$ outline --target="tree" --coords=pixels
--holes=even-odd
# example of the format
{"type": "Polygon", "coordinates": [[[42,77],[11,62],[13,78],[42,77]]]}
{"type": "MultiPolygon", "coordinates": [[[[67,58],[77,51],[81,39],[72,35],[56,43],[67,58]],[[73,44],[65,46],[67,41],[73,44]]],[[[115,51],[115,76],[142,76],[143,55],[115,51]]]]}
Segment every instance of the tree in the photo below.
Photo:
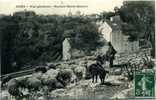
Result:
{"type": "Polygon", "coordinates": [[[0,19],[0,23],[2,27],[0,27],[0,31],[2,34],[2,74],[10,73],[11,72],[20,70],[23,66],[32,65],[38,65],[41,61],[41,63],[55,61],[61,60],[62,56],[62,43],[64,39],[65,35],[69,35],[72,37],[71,42],[73,48],[79,49],[83,50],[88,53],[92,50],[94,50],[101,45],[100,41],[99,43],[100,33],[98,33],[98,29],[91,19],[88,18],[78,17],[61,16],[57,15],[48,15],[46,16],[42,15],[37,15],[33,12],[28,13],[28,10],[25,14],[25,12],[14,13],[14,15],[12,16],[7,16],[3,17],[0,19]],[[15,63],[17,68],[12,68],[15,63]]]}
{"type": "Polygon", "coordinates": [[[100,39],[100,35],[101,35],[98,31],[98,27],[96,25],[92,20],[88,18],[89,19],[82,18],[84,17],[79,17],[71,18],[67,17],[69,18],[65,18],[65,23],[63,24],[65,29],[64,30],[65,35],[71,35],[69,36],[73,39],[71,39],[71,43],[72,47],[77,49],[82,50],[86,52],[90,52],[92,50],[97,50],[95,49],[102,45],[103,44],[98,41],[100,39]]]}
{"type": "Polygon", "coordinates": [[[16,34],[16,33],[18,29],[17,25],[14,19],[13,20],[11,16],[4,16],[4,17],[0,19],[1,28],[0,29],[0,33],[2,36],[1,40],[2,39],[1,53],[2,51],[1,56],[1,61],[2,59],[1,64],[2,74],[10,73],[10,72],[14,71],[15,67],[14,69],[12,65],[13,64],[15,57],[15,53],[14,48],[13,48],[15,44],[14,41],[16,34]]]}
{"type": "Polygon", "coordinates": [[[100,20],[107,20],[105,19],[110,20],[110,17],[115,16],[115,12],[102,12],[101,14],[100,12],[99,19],[100,20]]]}
{"type": "Polygon", "coordinates": [[[119,13],[121,17],[121,18],[125,23],[123,25],[122,30],[125,34],[130,36],[129,39],[131,41],[137,40],[144,39],[148,41],[152,44],[152,56],[154,56],[155,48],[155,37],[154,32],[155,24],[154,26],[155,18],[154,20],[155,14],[154,1],[125,1],[124,0],[123,5],[119,10],[119,13]]]}

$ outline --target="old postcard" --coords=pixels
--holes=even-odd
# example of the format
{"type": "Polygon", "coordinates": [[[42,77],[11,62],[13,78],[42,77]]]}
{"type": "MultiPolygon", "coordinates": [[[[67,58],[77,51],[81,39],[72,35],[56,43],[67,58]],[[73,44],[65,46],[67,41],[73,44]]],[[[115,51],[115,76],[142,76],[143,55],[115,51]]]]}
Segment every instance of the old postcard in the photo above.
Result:
{"type": "Polygon", "coordinates": [[[156,55],[155,48],[156,44],[155,37],[155,0],[0,0],[0,35],[1,39],[0,43],[1,67],[1,82],[0,80],[1,88],[1,100],[156,100],[156,55]]]}

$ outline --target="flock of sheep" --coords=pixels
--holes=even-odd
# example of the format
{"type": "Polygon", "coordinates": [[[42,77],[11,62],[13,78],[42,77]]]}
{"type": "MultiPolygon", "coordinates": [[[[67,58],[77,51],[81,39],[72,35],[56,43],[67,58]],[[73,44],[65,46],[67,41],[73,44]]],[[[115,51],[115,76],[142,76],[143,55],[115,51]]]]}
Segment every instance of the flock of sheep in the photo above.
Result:
{"type": "Polygon", "coordinates": [[[56,66],[52,64],[52,65],[48,66],[50,67],[40,66],[36,67],[33,74],[30,76],[17,78],[13,78],[10,76],[4,77],[1,84],[2,88],[7,87],[7,89],[9,93],[13,98],[14,96],[17,100],[21,100],[20,98],[37,93],[39,91],[47,91],[45,92],[49,93],[53,90],[61,88],[65,88],[67,85],[67,84],[76,82],[84,77],[86,71],[85,67],[81,67],[72,69],[66,68],[64,69],[56,68],[56,66]],[[28,93],[30,93],[26,95],[22,92],[26,90],[28,90],[28,93]]]}
{"type": "MultiPolygon", "coordinates": [[[[88,79],[92,78],[92,82],[94,82],[94,79],[95,77],[97,82],[97,77],[98,75],[101,80],[101,83],[104,83],[105,77],[108,72],[104,68],[100,67],[99,67],[98,63],[93,63],[88,66],[85,62],[89,63],[89,60],[82,60],[82,59],[80,60],[85,61],[84,64],[80,65],[76,65],[82,62],[77,61],[71,62],[73,63],[67,63],[69,64],[62,63],[62,65],[56,65],[52,64],[48,66],[39,66],[34,69],[34,73],[30,76],[17,78],[12,78],[11,76],[7,76],[3,78],[1,84],[2,88],[7,87],[7,89],[10,95],[16,98],[16,100],[22,100],[20,99],[26,96],[31,97],[33,93],[34,95],[38,92],[41,91],[47,94],[56,89],[65,88],[68,84],[72,83],[76,83],[80,80],[84,78],[84,79],[88,79]],[[28,90],[28,94],[26,95],[24,93],[25,90],[28,90]]],[[[91,59],[90,61],[92,62],[96,60],[95,59],[91,59]]]]}

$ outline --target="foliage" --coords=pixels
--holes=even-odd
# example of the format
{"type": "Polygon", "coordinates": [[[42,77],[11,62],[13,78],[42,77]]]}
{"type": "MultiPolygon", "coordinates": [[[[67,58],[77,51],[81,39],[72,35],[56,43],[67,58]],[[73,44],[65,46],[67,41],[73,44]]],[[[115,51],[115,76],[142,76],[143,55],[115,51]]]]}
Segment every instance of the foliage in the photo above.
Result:
{"type": "Polygon", "coordinates": [[[16,32],[16,31],[18,28],[14,19],[11,19],[13,18],[9,16],[7,17],[3,16],[5,17],[2,19],[0,19],[0,23],[1,25],[0,29],[0,33],[2,37],[1,39],[2,39],[1,53],[1,57],[2,63],[1,61],[2,68],[1,66],[2,72],[3,73],[9,73],[12,69],[13,71],[15,66],[11,67],[10,66],[12,65],[15,53],[13,46],[14,48],[14,40],[16,32]],[[9,69],[11,70],[8,70],[9,69]]]}
{"type": "Polygon", "coordinates": [[[123,33],[130,36],[129,39],[131,41],[143,39],[145,39],[151,43],[153,47],[152,54],[154,56],[155,47],[154,30],[155,24],[154,26],[155,18],[154,20],[155,14],[154,1],[125,1],[124,0],[123,5],[119,10],[118,12],[121,17],[121,18],[124,22],[122,29],[123,33]]]}
{"type": "Polygon", "coordinates": [[[115,16],[115,13],[113,12],[104,12],[100,13],[99,17],[100,21],[102,19],[103,20],[107,20],[105,19],[110,20],[110,17],[115,16]]]}
{"type": "Polygon", "coordinates": [[[144,66],[151,69],[153,68],[155,64],[154,65],[154,61],[150,60],[152,59],[150,58],[145,54],[145,56],[146,57],[142,58],[144,63],[144,66]]]}
{"type": "Polygon", "coordinates": [[[100,37],[99,36],[98,30],[94,23],[88,17],[88,19],[81,17],[71,17],[67,16],[51,15],[43,16],[45,15],[36,15],[35,13],[31,12],[19,12],[13,14],[15,15],[11,16],[7,16],[0,18],[0,23],[2,27],[1,27],[0,31],[3,35],[2,40],[3,41],[2,46],[2,73],[8,73],[20,69],[24,66],[35,64],[35,65],[40,62],[44,62],[55,61],[61,60],[62,56],[62,43],[67,34],[68,35],[71,36],[71,41],[73,49],[74,48],[85,50],[86,52],[90,52],[91,50],[95,50],[95,49],[102,44],[98,42],[98,41],[100,37]],[[13,67],[18,67],[16,68],[13,67]]]}

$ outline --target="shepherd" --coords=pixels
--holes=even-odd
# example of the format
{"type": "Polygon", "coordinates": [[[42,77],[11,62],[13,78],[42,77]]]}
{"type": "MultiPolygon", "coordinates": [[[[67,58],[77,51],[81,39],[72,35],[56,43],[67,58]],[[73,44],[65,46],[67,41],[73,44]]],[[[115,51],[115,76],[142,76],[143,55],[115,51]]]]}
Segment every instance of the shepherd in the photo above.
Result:
{"type": "Polygon", "coordinates": [[[108,42],[108,45],[109,47],[106,53],[106,57],[108,58],[110,68],[111,67],[113,67],[113,60],[115,59],[115,55],[117,52],[112,45],[111,42],[108,42]]]}

